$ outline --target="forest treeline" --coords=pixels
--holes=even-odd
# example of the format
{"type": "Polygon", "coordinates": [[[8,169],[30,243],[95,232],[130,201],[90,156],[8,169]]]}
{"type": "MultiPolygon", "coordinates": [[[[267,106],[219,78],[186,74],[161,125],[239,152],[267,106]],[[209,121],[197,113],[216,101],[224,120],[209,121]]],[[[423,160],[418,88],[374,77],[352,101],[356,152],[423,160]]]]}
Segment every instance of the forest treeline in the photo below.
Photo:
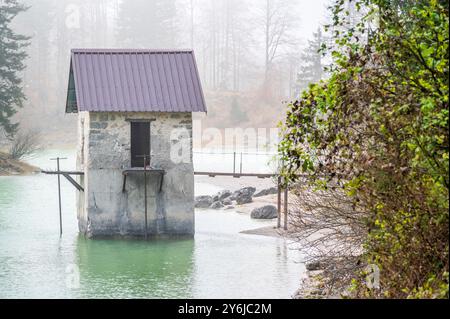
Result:
{"type": "Polygon", "coordinates": [[[70,49],[75,47],[164,48],[194,48],[201,77],[208,98],[211,102],[209,121],[211,125],[274,125],[284,110],[279,101],[289,99],[321,74],[321,60],[317,45],[324,35],[318,31],[312,37],[300,29],[302,3],[288,0],[136,0],[129,1],[116,0],[2,0],[0,16],[9,17],[3,22],[11,34],[0,34],[0,42],[11,41],[28,45],[7,53],[14,57],[16,53],[24,68],[13,70],[22,82],[16,85],[23,87],[19,100],[8,104],[8,109],[18,110],[23,103],[27,109],[15,116],[17,122],[22,122],[23,127],[38,127],[46,132],[48,137],[56,136],[62,140],[72,137],[76,128],[74,118],[64,115],[70,49]],[[263,110],[257,117],[249,114],[257,105],[263,110]],[[232,109],[238,107],[241,111],[239,116],[231,114],[232,109]],[[17,42],[22,35],[27,41],[17,42]],[[22,99],[21,94],[27,97],[22,99]]]}

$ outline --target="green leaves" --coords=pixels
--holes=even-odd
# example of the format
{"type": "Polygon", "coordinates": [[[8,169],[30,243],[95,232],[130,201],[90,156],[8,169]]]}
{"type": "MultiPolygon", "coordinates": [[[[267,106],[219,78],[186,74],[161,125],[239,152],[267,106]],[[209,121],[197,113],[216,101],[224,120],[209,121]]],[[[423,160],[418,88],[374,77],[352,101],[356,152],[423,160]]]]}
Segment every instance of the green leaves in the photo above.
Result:
{"type": "Polygon", "coordinates": [[[365,0],[356,2],[355,7],[367,12],[358,24],[369,37],[355,40],[356,30],[342,28],[347,25],[346,1],[337,1],[332,9],[334,26],[340,26],[331,53],[333,63],[329,80],[310,86],[301,99],[289,105],[283,137],[279,146],[285,165],[282,173],[294,182],[299,172],[310,174],[310,180],[319,185],[318,189],[326,189],[328,180],[338,183],[350,198],[358,198],[358,205],[368,214],[367,227],[371,230],[365,244],[367,262],[375,260],[383,269],[384,292],[377,296],[404,297],[448,297],[448,233],[449,168],[448,94],[449,78],[449,27],[448,6],[444,7],[437,1],[404,1],[365,0]]]}

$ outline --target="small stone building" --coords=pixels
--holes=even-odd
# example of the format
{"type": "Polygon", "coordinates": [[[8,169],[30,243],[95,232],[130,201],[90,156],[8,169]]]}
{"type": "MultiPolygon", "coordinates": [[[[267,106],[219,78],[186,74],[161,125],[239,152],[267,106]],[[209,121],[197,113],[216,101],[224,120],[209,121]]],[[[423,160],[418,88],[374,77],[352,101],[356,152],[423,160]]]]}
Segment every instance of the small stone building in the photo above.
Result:
{"type": "Polygon", "coordinates": [[[78,182],[85,190],[78,192],[77,202],[79,230],[89,237],[132,236],[171,236],[194,235],[194,178],[192,158],[192,112],[206,112],[205,102],[193,51],[85,49],[74,49],[71,53],[71,59],[66,109],[66,113],[78,113],[78,141],[77,170],[82,172],[78,182]]]}

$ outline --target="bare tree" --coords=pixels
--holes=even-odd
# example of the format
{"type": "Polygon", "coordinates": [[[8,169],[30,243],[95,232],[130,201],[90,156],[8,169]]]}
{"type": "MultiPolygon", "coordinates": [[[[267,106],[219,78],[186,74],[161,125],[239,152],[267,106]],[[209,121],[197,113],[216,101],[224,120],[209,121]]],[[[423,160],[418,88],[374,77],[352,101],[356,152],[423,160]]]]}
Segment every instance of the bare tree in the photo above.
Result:
{"type": "Polygon", "coordinates": [[[199,32],[195,40],[201,48],[202,71],[207,87],[214,90],[229,90],[230,88],[235,91],[239,90],[239,84],[242,64],[242,60],[250,55],[249,48],[252,42],[251,23],[248,22],[252,20],[248,10],[244,10],[249,4],[247,0],[242,1],[234,0],[219,0],[215,1],[204,1],[205,10],[199,16],[200,19],[199,28],[205,32],[199,32]]]}
{"type": "Polygon", "coordinates": [[[283,46],[295,42],[295,37],[289,33],[298,18],[296,16],[291,2],[287,0],[265,0],[263,6],[259,8],[260,13],[257,22],[264,33],[264,53],[265,62],[264,67],[265,80],[268,79],[274,61],[278,56],[283,46]]]}
{"type": "Polygon", "coordinates": [[[301,249],[306,256],[306,261],[315,263],[323,272],[323,281],[329,292],[334,291],[345,290],[356,272],[364,266],[360,261],[360,257],[363,251],[363,242],[367,235],[365,219],[368,215],[357,206],[341,189],[330,187],[325,190],[318,190],[311,186],[306,186],[308,181],[304,181],[300,184],[294,186],[292,191],[295,196],[293,200],[293,208],[290,215],[290,222],[291,234],[300,244],[301,249]]]}
{"type": "Polygon", "coordinates": [[[21,159],[32,156],[41,148],[40,141],[40,135],[38,131],[34,130],[29,130],[25,131],[19,131],[12,140],[9,150],[9,154],[10,158],[15,159],[21,159]]]}
{"type": "Polygon", "coordinates": [[[195,18],[194,20],[194,0],[190,0],[190,22],[191,26],[190,35],[190,40],[191,48],[194,48],[194,34],[195,36],[194,22],[195,18]]]}

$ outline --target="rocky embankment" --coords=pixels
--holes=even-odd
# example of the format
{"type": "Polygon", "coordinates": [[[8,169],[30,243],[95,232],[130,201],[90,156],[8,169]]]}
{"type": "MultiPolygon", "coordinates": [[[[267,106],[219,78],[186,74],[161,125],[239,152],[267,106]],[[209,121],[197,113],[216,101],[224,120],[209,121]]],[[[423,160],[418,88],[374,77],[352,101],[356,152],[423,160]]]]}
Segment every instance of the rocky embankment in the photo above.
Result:
{"type": "Polygon", "coordinates": [[[318,262],[311,262],[306,264],[306,273],[304,278],[302,279],[300,287],[296,292],[293,297],[295,299],[324,299],[329,297],[323,283],[323,277],[324,273],[323,266],[318,262]]]}
{"type": "MultiPolygon", "coordinates": [[[[277,187],[265,187],[257,192],[255,187],[242,187],[235,191],[225,190],[218,193],[212,196],[206,195],[195,197],[195,207],[200,209],[231,210],[243,213],[249,214],[251,218],[260,219],[270,219],[277,218],[278,214],[277,207],[277,187]]],[[[318,299],[341,298],[340,294],[334,291],[329,291],[325,286],[324,282],[325,276],[325,265],[319,262],[309,262],[305,264],[306,269],[305,276],[301,279],[300,288],[291,296],[295,299],[318,299]]],[[[282,228],[278,228],[274,225],[242,231],[241,233],[247,234],[286,238],[290,238],[292,234],[282,228]]]]}
{"type": "Polygon", "coordinates": [[[18,160],[10,158],[7,154],[0,152],[0,176],[21,175],[27,175],[40,172],[39,168],[18,160]]]}
{"type": "Polygon", "coordinates": [[[257,192],[255,187],[244,187],[233,192],[229,190],[224,190],[212,196],[208,195],[198,196],[195,199],[195,208],[229,210],[236,210],[242,212],[247,212],[251,209],[250,214],[251,218],[258,219],[270,219],[277,218],[277,214],[278,214],[276,206],[272,204],[274,202],[272,198],[265,202],[263,200],[254,202],[254,198],[266,197],[277,193],[277,189],[274,187],[268,188],[257,192]]]}
{"type": "Polygon", "coordinates": [[[339,288],[335,287],[326,287],[326,282],[330,283],[331,281],[329,270],[338,269],[339,265],[334,262],[325,264],[325,263],[317,261],[307,262],[305,266],[306,270],[305,276],[301,282],[300,287],[293,296],[294,299],[339,299],[351,297],[350,287],[339,288]]]}

